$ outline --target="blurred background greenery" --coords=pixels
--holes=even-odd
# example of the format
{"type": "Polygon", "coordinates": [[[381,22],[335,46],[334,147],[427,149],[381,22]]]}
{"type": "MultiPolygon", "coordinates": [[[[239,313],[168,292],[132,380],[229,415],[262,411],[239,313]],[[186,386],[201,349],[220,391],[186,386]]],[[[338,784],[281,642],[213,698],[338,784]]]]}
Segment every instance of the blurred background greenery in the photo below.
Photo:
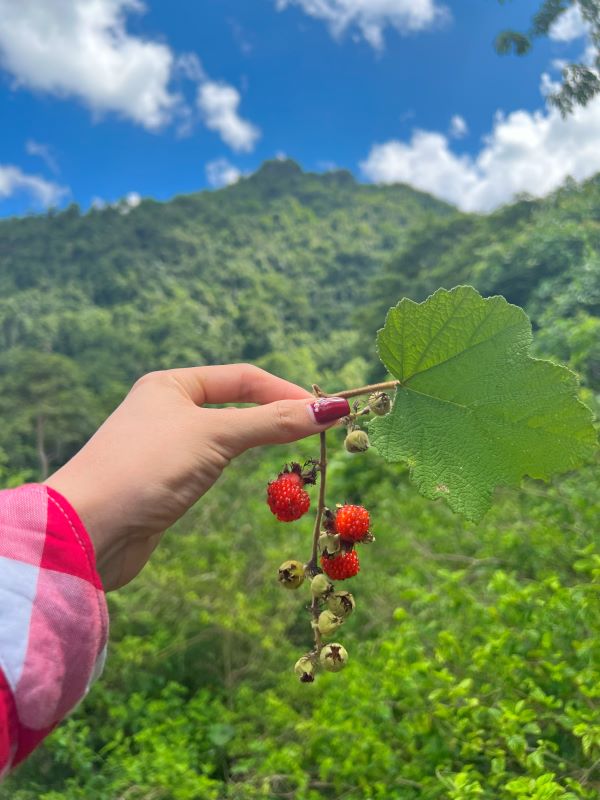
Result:
{"type": "MultiPolygon", "coordinates": [[[[287,460],[317,456],[317,440],[247,453],[171,532],[137,581],[109,597],[112,631],[106,673],[81,706],[0,791],[1,800],[242,800],[291,797],[295,800],[594,799],[600,795],[600,582],[598,462],[547,485],[529,480],[520,491],[498,491],[492,512],[478,526],[461,521],[442,504],[420,498],[402,467],[386,465],[373,453],[351,457],[333,433],[328,502],[363,501],[371,511],[377,543],[361,553],[362,572],[351,582],[358,609],[341,631],[351,661],[346,671],[301,686],[291,668],[310,643],[305,610],[309,589],[284,593],[276,583],[277,568],[282,559],[309,557],[311,520],[279,525],[267,510],[264,488],[287,460]]],[[[597,412],[600,407],[600,177],[566,185],[545,200],[522,199],[487,216],[466,214],[405,186],[361,186],[345,171],[308,175],[290,160],[267,162],[256,174],[222,190],[81,213],[76,205],[57,213],[0,222],[0,486],[40,479],[69,458],[144,372],[152,369],[247,360],[307,387],[314,381],[330,392],[384,377],[373,344],[388,307],[404,295],[420,301],[435,289],[469,282],[486,295],[499,293],[526,308],[534,325],[536,355],[569,364],[582,378],[581,398],[597,412]]]]}

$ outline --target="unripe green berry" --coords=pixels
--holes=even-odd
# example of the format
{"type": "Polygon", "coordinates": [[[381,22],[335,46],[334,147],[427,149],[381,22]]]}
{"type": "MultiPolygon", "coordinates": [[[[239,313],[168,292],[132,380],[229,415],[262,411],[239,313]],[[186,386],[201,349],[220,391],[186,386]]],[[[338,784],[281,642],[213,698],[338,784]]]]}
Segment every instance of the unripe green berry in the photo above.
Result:
{"type": "Polygon", "coordinates": [[[378,416],[384,416],[390,411],[391,403],[389,396],[384,392],[373,392],[369,398],[369,407],[372,413],[378,416]]]}
{"type": "Polygon", "coordinates": [[[333,672],[337,672],[343,669],[346,665],[348,661],[348,654],[345,648],[340,643],[332,643],[324,646],[321,650],[319,658],[322,666],[327,670],[333,672]]]}
{"type": "Polygon", "coordinates": [[[295,674],[299,677],[300,681],[304,683],[314,682],[314,675],[315,665],[312,659],[306,656],[302,656],[296,663],[294,667],[295,674]]]}
{"type": "Polygon", "coordinates": [[[351,453],[358,453],[365,452],[369,447],[369,438],[366,432],[362,430],[357,429],[350,432],[346,437],[344,444],[347,451],[351,453]]]}
{"type": "Polygon", "coordinates": [[[343,590],[333,593],[327,600],[327,605],[330,611],[337,616],[343,619],[347,618],[355,608],[355,601],[353,596],[350,592],[343,590]]]}
{"type": "Polygon", "coordinates": [[[279,568],[278,577],[279,582],[287,589],[297,589],[304,582],[305,576],[304,566],[301,562],[294,560],[285,561],[279,568]]]}
{"type": "Polygon", "coordinates": [[[323,599],[330,595],[333,591],[333,586],[323,573],[319,573],[311,580],[311,591],[314,598],[323,599]]]}
{"type": "Polygon", "coordinates": [[[342,618],[337,616],[328,610],[324,610],[319,616],[317,623],[317,628],[322,635],[327,636],[331,634],[337,630],[343,622],[342,618]]]}

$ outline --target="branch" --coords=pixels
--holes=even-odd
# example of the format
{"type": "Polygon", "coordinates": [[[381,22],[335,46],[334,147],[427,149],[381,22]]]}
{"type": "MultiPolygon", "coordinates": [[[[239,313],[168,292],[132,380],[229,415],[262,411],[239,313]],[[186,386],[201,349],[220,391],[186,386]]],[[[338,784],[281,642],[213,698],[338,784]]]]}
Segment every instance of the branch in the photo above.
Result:
{"type": "Polygon", "coordinates": [[[367,385],[362,387],[324,395],[324,396],[349,398],[378,391],[393,390],[402,383],[398,380],[393,380],[385,382],[367,385]]]}
{"type": "Polygon", "coordinates": [[[317,551],[322,517],[325,504],[326,480],[327,459],[326,432],[324,431],[320,433],[320,453],[319,466],[320,480],[318,504],[313,531],[313,537],[311,557],[308,567],[310,572],[314,575],[318,569],[317,562],[317,551]]]}

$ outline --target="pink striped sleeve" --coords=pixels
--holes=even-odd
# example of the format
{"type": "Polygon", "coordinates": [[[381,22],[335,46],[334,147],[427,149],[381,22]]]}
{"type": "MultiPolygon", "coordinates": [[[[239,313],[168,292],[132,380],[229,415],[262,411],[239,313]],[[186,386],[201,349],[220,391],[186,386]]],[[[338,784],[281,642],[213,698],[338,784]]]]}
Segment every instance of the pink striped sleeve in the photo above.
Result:
{"type": "Polygon", "coordinates": [[[108,630],[108,615],[101,582],[96,570],[94,552],[87,533],[74,510],[62,496],[47,486],[31,484],[16,489],[0,491],[0,775],[23,760],[87,692],[91,683],[101,670],[105,656],[108,630]]]}

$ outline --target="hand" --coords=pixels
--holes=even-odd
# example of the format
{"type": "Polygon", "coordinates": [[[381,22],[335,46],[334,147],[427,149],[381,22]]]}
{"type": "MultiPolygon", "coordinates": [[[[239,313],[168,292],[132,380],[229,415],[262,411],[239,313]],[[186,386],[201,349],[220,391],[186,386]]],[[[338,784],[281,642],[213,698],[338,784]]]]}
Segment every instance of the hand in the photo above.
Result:
{"type": "Polygon", "coordinates": [[[308,391],[251,365],[239,364],[173,370],[150,373],[139,380],[122,403],[81,450],[45,482],[70,502],[81,517],[95,548],[98,571],[106,590],[116,589],[132,580],[143,567],[166,529],[180,517],[212,486],[231,459],[249,448],[260,445],[290,442],[324,430],[334,421],[350,413],[347,400],[332,398],[316,401],[308,391]],[[252,408],[203,408],[204,404],[231,403],[260,403],[252,408]]]}

